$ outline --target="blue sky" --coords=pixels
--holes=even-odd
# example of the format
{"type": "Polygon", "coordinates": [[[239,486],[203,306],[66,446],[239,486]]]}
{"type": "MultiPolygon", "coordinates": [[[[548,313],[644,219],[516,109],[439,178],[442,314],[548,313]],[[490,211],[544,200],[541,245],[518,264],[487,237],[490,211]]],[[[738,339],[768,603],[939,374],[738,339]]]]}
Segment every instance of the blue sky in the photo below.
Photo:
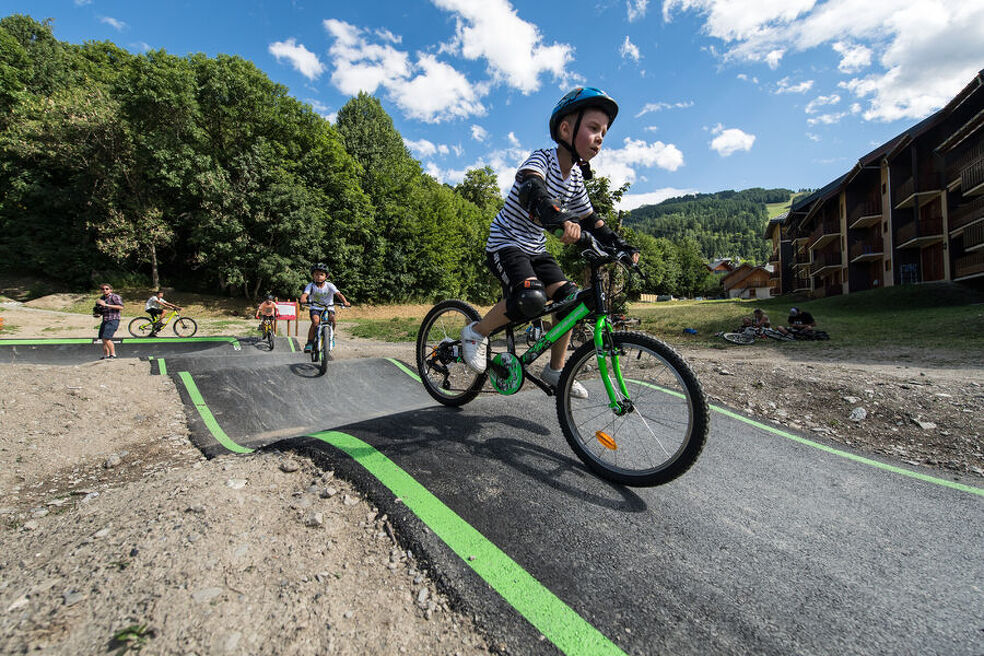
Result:
{"type": "Polygon", "coordinates": [[[621,111],[592,167],[617,183],[631,182],[623,210],[683,193],[759,187],[819,187],[848,170],[860,156],[944,105],[984,67],[984,0],[571,0],[556,3],[496,0],[374,0],[350,2],[227,0],[157,3],[110,0],[4,0],[2,15],[25,12],[37,19],[52,18],[55,35],[62,41],[110,40],[135,53],[158,48],[180,56],[194,52],[236,54],[249,60],[329,120],[361,88],[379,97],[414,156],[438,180],[456,185],[467,170],[490,164],[504,188],[530,150],[550,145],[547,122],[552,105],[572,86],[600,86],[619,101],[621,111]]]}

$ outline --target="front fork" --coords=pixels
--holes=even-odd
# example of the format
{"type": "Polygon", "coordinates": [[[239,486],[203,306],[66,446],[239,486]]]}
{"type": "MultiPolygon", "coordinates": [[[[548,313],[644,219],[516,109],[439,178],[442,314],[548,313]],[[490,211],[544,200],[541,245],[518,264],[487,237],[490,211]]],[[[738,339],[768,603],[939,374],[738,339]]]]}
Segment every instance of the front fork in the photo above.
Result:
{"type": "Polygon", "coordinates": [[[607,315],[602,315],[597,318],[594,334],[594,343],[599,372],[609,398],[609,407],[616,415],[621,416],[631,411],[633,406],[629,394],[622,372],[619,360],[619,352],[614,343],[612,322],[607,315]],[[615,375],[615,384],[611,379],[610,369],[614,370],[615,375]],[[611,369],[605,356],[610,355],[611,361],[611,369]],[[616,391],[616,382],[618,387],[616,391]]]}

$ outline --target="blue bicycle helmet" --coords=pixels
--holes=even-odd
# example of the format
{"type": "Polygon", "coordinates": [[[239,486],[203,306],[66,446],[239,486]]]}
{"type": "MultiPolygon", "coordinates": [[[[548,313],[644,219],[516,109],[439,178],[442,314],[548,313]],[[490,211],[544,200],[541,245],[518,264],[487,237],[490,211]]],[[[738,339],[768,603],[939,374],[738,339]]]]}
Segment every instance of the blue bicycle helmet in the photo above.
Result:
{"type": "Polygon", "coordinates": [[[618,113],[618,105],[606,92],[594,87],[578,87],[567,93],[555,106],[551,114],[549,124],[551,138],[570,152],[574,163],[580,166],[584,179],[592,179],[592,173],[588,163],[582,160],[574,145],[584,112],[588,108],[596,108],[608,115],[610,128],[618,113]],[[572,134],[572,139],[570,144],[560,140],[557,131],[559,124],[563,118],[577,112],[577,117],[572,134]]]}

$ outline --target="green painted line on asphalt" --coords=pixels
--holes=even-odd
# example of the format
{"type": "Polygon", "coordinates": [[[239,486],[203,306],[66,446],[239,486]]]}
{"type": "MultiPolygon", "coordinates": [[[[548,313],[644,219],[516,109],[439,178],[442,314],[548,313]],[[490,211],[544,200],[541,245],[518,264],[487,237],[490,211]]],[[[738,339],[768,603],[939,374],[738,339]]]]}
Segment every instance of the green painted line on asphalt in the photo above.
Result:
{"type": "Polygon", "coordinates": [[[163,376],[167,375],[167,371],[165,361],[163,358],[157,358],[158,365],[159,369],[159,375],[163,376]]]}
{"type": "Polygon", "coordinates": [[[189,372],[183,371],[178,374],[199,414],[206,426],[217,441],[229,451],[242,454],[251,453],[255,450],[236,444],[222,429],[206,404],[193,379],[189,372]]]}
{"type": "Polygon", "coordinates": [[[417,373],[413,371],[408,367],[401,362],[393,358],[386,358],[386,360],[390,362],[396,366],[402,371],[419,383],[422,382],[420,378],[417,373]]]}
{"type": "Polygon", "coordinates": [[[984,489],[975,487],[913,471],[867,458],[813,441],[748,418],[725,408],[712,405],[709,407],[714,411],[757,428],[813,448],[863,464],[908,477],[973,494],[984,497],[984,489]]]}
{"type": "MultiPolygon", "coordinates": [[[[228,342],[238,345],[238,339],[234,337],[189,337],[185,338],[176,337],[172,338],[114,338],[113,342],[120,343],[126,342],[144,344],[181,343],[194,342],[228,342]]],[[[40,345],[79,344],[99,344],[101,340],[94,338],[64,338],[42,339],[26,339],[0,339],[0,346],[40,345]]]]}
{"type": "Polygon", "coordinates": [[[420,483],[374,447],[351,435],[334,431],[325,431],[310,435],[345,452],[388,488],[471,568],[565,655],[626,655],[619,647],[579,615],[494,544],[435,496],[420,483]]]}
{"type": "Polygon", "coordinates": [[[296,352],[295,344],[294,343],[294,339],[288,336],[287,338],[287,342],[289,346],[291,353],[296,352]]]}

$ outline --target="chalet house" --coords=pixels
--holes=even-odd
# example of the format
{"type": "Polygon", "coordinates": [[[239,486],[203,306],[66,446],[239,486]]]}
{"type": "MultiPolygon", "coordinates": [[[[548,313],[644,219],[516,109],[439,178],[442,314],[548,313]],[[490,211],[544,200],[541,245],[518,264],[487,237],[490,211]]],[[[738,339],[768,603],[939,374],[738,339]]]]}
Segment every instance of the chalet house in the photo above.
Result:
{"type": "Polygon", "coordinates": [[[862,291],[884,286],[941,281],[964,281],[977,285],[984,282],[984,70],[941,110],[862,157],[851,170],[809,196],[795,202],[786,216],[771,220],[764,235],[774,246],[770,262],[776,271],[773,287],[780,293],[801,292],[818,297],[862,291]]]}
{"type": "Polygon", "coordinates": [[[743,263],[733,271],[722,278],[722,285],[728,298],[759,299],[772,297],[773,275],[771,268],[743,263]]]}
{"type": "Polygon", "coordinates": [[[717,259],[709,263],[704,263],[710,273],[719,274],[726,274],[735,270],[736,266],[730,258],[724,258],[720,259],[717,259]]]}

